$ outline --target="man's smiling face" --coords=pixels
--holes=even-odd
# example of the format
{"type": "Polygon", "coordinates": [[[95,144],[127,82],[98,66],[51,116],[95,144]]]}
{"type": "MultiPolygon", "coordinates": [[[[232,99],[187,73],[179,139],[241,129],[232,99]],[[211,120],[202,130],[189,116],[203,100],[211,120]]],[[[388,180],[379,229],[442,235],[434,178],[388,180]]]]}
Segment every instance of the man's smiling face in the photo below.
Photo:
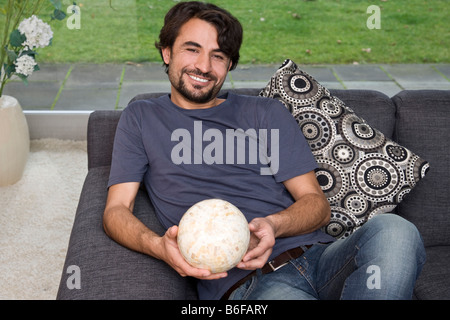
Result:
{"type": "Polygon", "coordinates": [[[164,60],[169,66],[168,71],[169,79],[172,86],[171,98],[174,103],[183,108],[208,108],[217,105],[216,97],[220,90],[226,78],[228,72],[231,66],[230,58],[220,50],[217,40],[217,31],[213,25],[203,20],[193,18],[187,22],[181,27],[178,35],[172,48],[162,48],[164,60]]]}

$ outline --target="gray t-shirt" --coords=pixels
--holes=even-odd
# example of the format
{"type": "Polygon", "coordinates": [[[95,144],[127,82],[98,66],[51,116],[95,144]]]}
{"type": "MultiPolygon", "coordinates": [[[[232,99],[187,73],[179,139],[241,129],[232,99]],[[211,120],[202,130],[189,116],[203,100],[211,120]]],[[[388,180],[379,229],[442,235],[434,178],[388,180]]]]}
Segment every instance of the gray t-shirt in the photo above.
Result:
{"type": "MultiPolygon", "coordinates": [[[[166,228],[176,225],[190,206],[204,199],[219,198],[230,202],[239,208],[250,222],[255,217],[266,216],[280,211],[291,205],[294,201],[281,182],[316,169],[317,165],[308,145],[296,121],[281,103],[273,99],[237,95],[229,93],[223,97],[226,101],[212,108],[191,110],[183,109],[171,102],[169,94],[156,99],[135,101],[123,111],[116,132],[111,170],[108,186],[128,182],[144,182],[160,222],[166,228]]],[[[250,272],[234,268],[228,272],[228,277],[218,280],[197,282],[200,299],[219,299],[233,284],[250,272]]],[[[277,239],[271,258],[291,248],[301,245],[332,241],[331,237],[318,230],[306,235],[277,239]]]]}

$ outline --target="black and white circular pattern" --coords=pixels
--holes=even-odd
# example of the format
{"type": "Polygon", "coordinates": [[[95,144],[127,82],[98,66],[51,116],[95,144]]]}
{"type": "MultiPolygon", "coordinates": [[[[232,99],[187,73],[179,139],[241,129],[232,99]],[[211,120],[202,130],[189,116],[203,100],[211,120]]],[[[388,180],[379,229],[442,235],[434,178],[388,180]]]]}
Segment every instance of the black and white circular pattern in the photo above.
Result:
{"type": "Polygon", "coordinates": [[[403,199],[411,190],[412,189],[408,186],[405,186],[396,194],[395,203],[400,203],[403,199]]]}
{"type": "Polygon", "coordinates": [[[412,155],[408,160],[408,162],[406,170],[406,178],[408,183],[411,188],[415,186],[417,182],[424,178],[427,173],[429,169],[429,163],[422,159],[418,156],[416,155],[412,155]]]}
{"type": "Polygon", "coordinates": [[[370,212],[371,206],[371,202],[364,197],[360,195],[354,191],[349,191],[343,198],[341,202],[341,207],[345,208],[357,218],[360,219],[364,219],[366,215],[370,212]]]}
{"type": "Polygon", "coordinates": [[[318,106],[318,108],[325,112],[327,114],[333,119],[338,119],[345,111],[345,106],[343,102],[339,99],[334,97],[325,96],[319,101],[318,106]]]}
{"type": "Polygon", "coordinates": [[[385,152],[385,154],[395,161],[397,164],[402,165],[406,165],[411,155],[409,150],[395,143],[391,142],[387,142],[383,148],[385,152]]]}
{"type": "Polygon", "coordinates": [[[343,137],[351,144],[357,148],[366,151],[370,151],[375,150],[383,145],[385,141],[385,136],[379,131],[373,128],[369,125],[363,120],[354,114],[345,114],[342,119],[340,127],[343,137]]]}
{"type": "Polygon", "coordinates": [[[384,155],[376,153],[369,153],[355,162],[351,175],[351,179],[352,185],[357,193],[370,200],[376,202],[391,201],[397,192],[400,190],[404,183],[404,176],[400,167],[388,157],[384,155]]]}
{"type": "Polygon", "coordinates": [[[340,207],[332,206],[331,209],[331,215],[330,222],[323,229],[324,232],[334,237],[339,239],[343,239],[349,236],[359,225],[358,219],[354,215],[344,208],[340,207]]]}
{"type": "Polygon", "coordinates": [[[320,154],[332,147],[336,136],[336,129],[334,124],[330,117],[319,109],[311,107],[305,107],[300,109],[295,113],[293,115],[300,127],[314,155],[320,154]]]}
{"type": "Polygon", "coordinates": [[[340,201],[348,191],[350,186],[350,181],[348,175],[339,163],[331,159],[320,157],[316,157],[316,161],[319,167],[315,172],[317,179],[322,190],[330,203],[336,203],[340,201]]]}
{"type": "Polygon", "coordinates": [[[290,104],[294,105],[294,112],[298,107],[307,106],[311,106],[315,104],[324,94],[325,88],[315,81],[307,74],[300,74],[296,73],[292,74],[288,69],[284,74],[280,74],[278,81],[279,81],[278,86],[279,93],[281,97],[290,104]]]}
{"type": "Polygon", "coordinates": [[[347,142],[340,137],[340,135],[337,135],[336,139],[334,144],[328,152],[327,156],[340,163],[342,166],[348,170],[351,169],[355,161],[363,155],[363,152],[357,149],[347,142]]]}

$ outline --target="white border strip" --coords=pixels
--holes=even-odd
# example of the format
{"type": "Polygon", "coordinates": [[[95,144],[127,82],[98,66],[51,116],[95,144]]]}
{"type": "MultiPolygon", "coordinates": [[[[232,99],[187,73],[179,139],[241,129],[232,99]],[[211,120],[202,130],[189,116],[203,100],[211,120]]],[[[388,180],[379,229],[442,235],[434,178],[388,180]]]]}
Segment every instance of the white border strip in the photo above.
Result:
{"type": "Polygon", "coordinates": [[[65,140],[87,140],[87,127],[89,116],[94,111],[49,111],[25,110],[23,112],[27,120],[30,134],[30,139],[34,139],[53,138],[65,140]]]}

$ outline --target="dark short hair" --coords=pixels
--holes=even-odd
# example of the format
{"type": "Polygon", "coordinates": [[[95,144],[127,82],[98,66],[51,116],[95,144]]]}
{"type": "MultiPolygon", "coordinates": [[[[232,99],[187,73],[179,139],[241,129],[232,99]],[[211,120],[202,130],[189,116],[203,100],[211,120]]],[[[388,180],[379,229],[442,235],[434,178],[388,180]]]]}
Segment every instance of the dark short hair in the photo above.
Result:
{"type": "MultiPolygon", "coordinates": [[[[162,48],[171,48],[179,34],[180,28],[192,18],[197,18],[210,23],[216,28],[218,35],[217,41],[220,49],[231,59],[232,65],[230,70],[232,70],[237,66],[240,56],[239,52],[243,37],[243,30],[240,22],[227,11],[213,4],[196,1],[180,2],[169,10],[165,17],[164,24],[160,32],[159,41],[154,43],[164,61],[162,53],[162,48]]],[[[168,65],[164,62],[166,69],[166,73],[168,70],[168,65]]]]}

